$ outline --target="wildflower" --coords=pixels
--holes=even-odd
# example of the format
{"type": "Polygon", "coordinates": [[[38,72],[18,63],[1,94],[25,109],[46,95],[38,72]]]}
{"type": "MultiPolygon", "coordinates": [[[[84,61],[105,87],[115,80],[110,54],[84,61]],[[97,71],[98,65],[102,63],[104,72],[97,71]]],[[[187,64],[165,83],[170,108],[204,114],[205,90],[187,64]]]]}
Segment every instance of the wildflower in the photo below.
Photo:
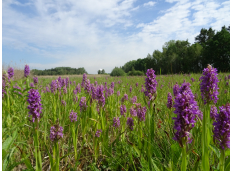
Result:
{"type": "Polygon", "coordinates": [[[215,105],[212,105],[210,111],[210,115],[211,119],[215,120],[215,116],[217,115],[217,109],[215,105]]]}
{"type": "Polygon", "coordinates": [[[30,87],[35,87],[33,82],[31,82],[30,85],[30,87]]]}
{"type": "Polygon", "coordinates": [[[110,87],[108,90],[109,97],[110,96],[114,94],[114,89],[110,87]]]}
{"type": "Polygon", "coordinates": [[[214,142],[217,143],[220,149],[225,150],[226,148],[230,148],[230,105],[228,102],[226,105],[219,107],[220,111],[215,117],[215,122],[213,123],[214,129],[213,131],[214,135],[214,142]]]}
{"type": "Polygon", "coordinates": [[[131,103],[133,103],[133,104],[137,102],[137,96],[133,96],[135,97],[131,98],[131,103]]]}
{"type": "Polygon", "coordinates": [[[81,88],[79,82],[76,88],[77,93],[81,93],[81,88]]]}
{"type": "Polygon", "coordinates": [[[143,107],[143,109],[140,105],[139,108],[138,106],[136,110],[137,112],[137,117],[138,117],[140,121],[145,121],[146,111],[147,111],[146,107],[143,107]]]}
{"type": "Polygon", "coordinates": [[[69,117],[71,122],[77,121],[77,113],[73,112],[73,110],[72,110],[69,117]]]}
{"type": "Polygon", "coordinates": [[[191,81],[194,82],[195,82],[195,80],[192,76],[191,81]]]}
{"type": "Polygon", "coordinates": [[[96,99],[97,95],[96,94],[96,88],[93,83],[92,85],[91,83],[91,95],[92,99],[96,99]]]}
{"type": "Polygon", "coordinates": [[[97,129],[96,133],[95,134],[96,137],[100,137],[100,135],[102,132],[102,130],[101,129],[97,129]]]}
{"type": "Polygon", "coordinates": [[[117,91],[117,96],[120,96],[120,91],[117,91]]]}
{"type": "Polygon", "coordinates": [[[177,82],[176,83],[173,87],[173,91],[174,97],[176,97],[178,93],[180,87],[179,86],[177,82]]]}
{"type": "Polygon", "coordinates": [[[55,92],[57,89],[57,84],[56,80],[52,80],[51,85],[50,83],[50,88],[52,93],[56,93],[55,92]]]}
{"type": "Polygon", "coordinates": [[[78,102],[78,97],[77,96],[75,97],[74,98],[73,100],[75,104],[76,103],[78,102]]]}
{"type": "Polygon", "coordinates": [[[80,111],[83,112],[81,111],[86,111],[87,107],[86,102],[86,97],[81,97],[79,105],[80,107],[80,111]]]}
{"type": "Polygon", "coordinates": [[[145,96],[146,96],[150,99],[148,100],[153,100],[157,97],[156,96],[157,91],[156,93],[157,82],[155,78],[156,78],[155,71],[152,69],[148,69],[146,75],[147,76],[145,80],[145,85],[146,91],[144,92],[145,96]]]}
{"type": "Polygon", "coordinates": [[[169,91],[168,95],[167,108],[171,109],[173,105],[172,96],[170,92],[169,91]]]}
{"type": "Polygon", "coordinates": [[[66,106],[66,102],[63,100],[61,100],[62,105],[65,106],[66,106]]]}
{"type": "Polygon", "coordinates": [[[136,84],[136,87],[138,87],[138,81],[136,84]]]}
{"type": "Polygon", "coordinates": [[[11,66],[8,70],[8,78],[11,79],[14,75],[14,70],[11,66]]]}
{"type": "Polygon", "coordinates": [[[133,117],[137,116],[137,112],[134,108],[133,105],[130,109],[130,112],[131,116],[135,116],[133,117]]]}
{"type": "Polygon", "coordinates": [[[36,85],[38,82],[38,77],[33,77],[34,84],[36,85]]]}
{"type": "Polygon", "coordinates": [[[131,131],[132,130],[133,130],[134,123],[133,118],[129,117],[127,119],[127,124],[131,131]]]}
{"type": "Polygon", "coordinates": [[[91,90],[90,80],[88,78],[85,82],[85,85],[84,90],[89,94],[91,90]]]}
{"type": "Polygon", "coordinates": [[[200,78],[201,83],[200,84],[200,88],[203,101],[204,99],[204,104],[209,103],[211,102],[216,103],[218,99],[218,88],[219,90],[217,83],[219,82],[217,76],[217,69],[212,67],[211,65],[207,65],[209,66],[203,70],[203,74],[200,78]]]}
{"type": "Polygon", "coordinates": [[[132,91],[132,86],[130,86],[130,94],[132,91]]]}
{"type": "Polygon", "coordinates": [[[125,105],[121,105],[120,110],[121,116],[122,114],[125,118],[126,109],[126,106],[125,105]]]}
{"type": "Polygon", "coordinates": [[[113,122],[113,127],[118,128],[120,126],[120,122],[119,117],[114,117],[113,122]]]}
{"type": "Polygon", "coordinates": [[[81,85],[82,88],[85,87],[85,83],[87,79],[87,76],[84,72],[83,77],[83,79],[81,85]]]}
{"type": "Polygon", "coordinates": [[[50,130],[50,138],[52,142],[57,141],[61,138],[63,138],[63,127],[58,125],[59,124],[52,126],[50,130]]]}
{"type": "Polygon", "coordinates": [[[24,76],[27,77],[28,77],[30,73],[30,69],[28,65],[25,65],[24,72],[24,76]]]}
{"type": "Polygon", "coordinates": [[[103,85],[101,85],[97,87],[96,94],[96,98],[98,102],[98,105],[102,107],[104,107],[105,103],[105,99],[103,91],[103,85]]]}
{"type": "Polygon", "coordinates": [[[193,94],[190,88],[190,84],[188,83],[183,83],[179,90],[179,92],[175,99],[175,103],[173,107],[175,108],[175,109],[174,113],[178,115],[177,116],[176,119],[174,116],[173,120],[175,120],[174,125],[174,129],[176,130],[175,135],[173,139],[177,141],[182,145],[182,138],[187,137],[187,143],[191,143],[192,139],[190,136],[190,130],[193,128],[196,121],[196,115],[197,115],[201,114],[198,106],[196,100],[195,102],[193,94]]]}
{"type": "Polygon", "coordinates": [[[114,82],[111,82],[111,88],[114,89],[114,82]]]}
{"type": "Polygon", "coordinates": [[[29,120],[33,122],[37,119],[39,121],[41,117],[42,104],[40,103],[41,99],[41,97],[38,91],[39,90],[31,89],[28,92],[29,96],[28,94],[28,100],[27,100],[29,104],[27,108],[29,109],[29,117],[32,116],[32,120],[29,120]]]}
{"type": "Polygon", "coordinates": [[[66,94],[67,94],[67,89],[66,84],[63,88],[63,93],[66,94]]]}
{"type": "Polygon", "coordinates": [[[46,92],[50,92],[50,90],[48,86],[46,86],[46,92]]]}

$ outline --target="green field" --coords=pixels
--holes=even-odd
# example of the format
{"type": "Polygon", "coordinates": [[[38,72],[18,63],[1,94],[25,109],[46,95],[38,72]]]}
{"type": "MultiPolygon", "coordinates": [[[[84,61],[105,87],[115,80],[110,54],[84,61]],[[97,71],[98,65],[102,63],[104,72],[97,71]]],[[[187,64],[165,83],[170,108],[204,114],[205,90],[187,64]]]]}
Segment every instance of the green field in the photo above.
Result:
{"type": "MultiPolygon", "coordinates": [[[[157,171],[167,170],[178,171],[182,169],[182,164],[183,160],[182,149],[177,141],[173,140],[174,134],[174,120],[171,119],[177,115],[173,113],[175,108],[167,109],[167,97],[169,91],[173,96],[173,87],[177,82],[180,87],[184,81],[190,83],[190,87],[194,95],[200,110],[204,113],[206,106],[201,98],[200,85],[199,79],[203,74],[177,74],[175,75],[157,75],[156,79],[158,83],[157,89],[157,93],[153,108],[149,108],[147,98],[141,90],[143,85],[145,90],[145,80],[146,76],[126,77],[88,77],[91,84],[103,85],[105,94],[105,87],[109,88],[114,81],[114,92],[105,99],[105,105],[97,110],[98,101],[92,97],[92,90],[88,93],[83,86],[80,93],[73,93],[77,85],[82,83],[82,77],[70,77],[66,85],[67,92],[66,93],[63,86],[53,92],[47,92],[46,85],[49,89],[53,78],[39,78],[38,83],[35,87],[31,87],[32,78],[25,78],[10,82],[5,88],[6,93],[2,99],[2,170],[50,170],[97,170],[153,170],[157,171]],[[37,89],[41,97],[42,110],[41,119],[34,122],[30,121],[28,115],[28,91],[32,89],[37,89]],[[131,116],[130,109],[137,105],[130,100],[135,96],[138,98],[136,102],[147,109],[144,121],[140,121],[137,116],[131,116]],[[50,141],[50,128],[58,123],[63,127],[63,137],[56,141],[50,141]],[[80,111],[79,105],[81,97],[86,97],[87,108],[80,111]],[[122,103],[126,106],[126,111],[123,116],[120,111],[124,94],[128,94],[128,99],[122,103]],[[117,128],[113,127],[113,117],[120,117],[120,126],[117,128]],[[69,117],[72,110],[77,114],[77,122],[71,122],[69,117]],[[127,122],[128,117],[132,118],[134,123],[133,130],[128,127],[127,122]],[[101,129],[102,131],[99,137],[95,136],[96,131],[101,129]],[[20,89],[15,87],[16,83],[20,89]],[[118,90],[120,93],[119,97],[117,94],[118,90]],[[191,78],[195,79],[194,83],[191,78]],[[78,101],[75,100],[77,96],[78,101]]],[[[187,145],[187,170],[203,170],[202,153],[202,120],[198,119],[194,127],[190,132],[193,138],[193,142],[187,145]]],[[[230,80],[227,78],[230,73],[218,73],[219,100],[215,104],[219,112],[219,107],[230,102],[230,80]]],[[[218,147],[213,141],[212,132],[209,149],[209,164],[211,170],[218,170],[219,158],[220,153],[218,147]]],[[[225,170],[229,170],[229,149],[225,151],[225,170]]],[[[212,131],[212,122],[210,125],[212,131]]]]}

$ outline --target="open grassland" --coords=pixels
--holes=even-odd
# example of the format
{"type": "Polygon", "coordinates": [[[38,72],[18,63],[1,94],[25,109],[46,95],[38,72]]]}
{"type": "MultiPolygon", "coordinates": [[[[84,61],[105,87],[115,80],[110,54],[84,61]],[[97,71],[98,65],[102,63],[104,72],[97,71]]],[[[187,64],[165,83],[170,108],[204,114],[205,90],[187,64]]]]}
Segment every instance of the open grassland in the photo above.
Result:
{"type": "MultiPolygon", "coordinates": [[[[148,98],[144,95],[145,87],[145,80],[146,76],[134,77],[115,77],[92,75],[87,75],[87,80],[83,81],[82,76],[71,76],[63,77],[58,82],[57,77],[49,76],[39,76],[37,84],[31,85],[33,78],[23,78],[7,83],[2,101],[2,136],[3,170],[75,170],[111,170],[115,171],[120,170],[168,170],[177,171],[182,170],[182,163],[184,163],[184,155],[182,151],[182,145],[173,139],[175,133],[173,117],[178,117],[174,112],[175,108],[167,108],[167,103],[168,91],[172,94],[174,103],[173,87],[176,83],[180,86],[185,82],[191,83],[190,87],[200,111],[206,111],[206,107],[202,99],[200,91],[200,80],[201,74],[196,74],[184,75],[164,75],[156,76],[157,85],[155,98],[149,106],[148,98]],[[41,99],[40,103],[42,108],[38,118],[33,122],[31,121],[32,117],[28,117],[30,101],[28,101],[28,92],[32,89],[38,90],[41,99]],[[75,113],[77,113],[77,120],[75,120],[75,113]],[[104,92],[100,95],[100,89],[104,92]],[[61,133],[54,137],[57,132],[61,133]],[[102,94],[105,101],[102,100],[102,94]]],[[[203,122],[199,116],[190,132],[190,137],[193,139],[191,143],[187,144],[187,170],[203,170],[202,153],[202,143],[203,122]]],[[[229,73],[218,73],[219,99],[215,105],[219,112],[219,107],[230,102],[230,81],[228,77],[229,73]]],[[[210,169],[215,171],[218,167],[219,159],[219,150],[213,140],[213,133],[210,131],[209,161],[209,165],[210,169]]],[[[225,153],[225,168],[229,170],[229,148],[225,153]]],[[[212,131],[212,119],[209,126],[212,131]]]]}

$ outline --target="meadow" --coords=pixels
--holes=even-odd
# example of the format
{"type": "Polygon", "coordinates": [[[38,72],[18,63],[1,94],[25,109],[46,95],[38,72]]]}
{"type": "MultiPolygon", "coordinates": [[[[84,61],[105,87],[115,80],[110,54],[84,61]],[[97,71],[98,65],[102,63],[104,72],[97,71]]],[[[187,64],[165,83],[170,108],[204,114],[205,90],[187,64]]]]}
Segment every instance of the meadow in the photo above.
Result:
{"type": "MultiPolygon", "coordinates": [[[[227,144],[221,146],[218,142],[228,139],[225,143],[229,143],[229,135],[222,135],[220,141],[215,138],[216,132],[213,124],[222,112],[220,106],[229,108],[230,98],[230,82],[229,73],[218,73],[218,88],[217,102],[204,103],[201,94],[201,74],[187,74],[157,75],[151,78],[153,85],[147,85],[147,76],[113,77],[108,76],[96,77],[85,75],[81,77],[37,77],[28,76],[27,70],[24,78],[18,79],[9,78],[10,72],[3,76],[2,121],[2,170],[8,170],[90,170],[138,170],[172,171],[187,170],[230,170],[230,150],[227,144]],[[184,85],[191,96],[186,106],[195,105],[194,112],[191,117],[192,122],[183,121],[186,130],[177,135],[179,129],[175,126],[177,119],[172,119],[179,117],[176,110],[180,97],[184,95],[184,85]],[[217,110],[215,119],[211,117],[210,110],[213,103],[217,110]],[[149,91],[150,87],[154,87],[156,91],[149,91]],[[181,90],[176,93],[175,90],[181,90]],[[179,88],[177,89],[176,82],[179,88]]],[[[225,125],[229,127],[229,119],[225,125]]]]}

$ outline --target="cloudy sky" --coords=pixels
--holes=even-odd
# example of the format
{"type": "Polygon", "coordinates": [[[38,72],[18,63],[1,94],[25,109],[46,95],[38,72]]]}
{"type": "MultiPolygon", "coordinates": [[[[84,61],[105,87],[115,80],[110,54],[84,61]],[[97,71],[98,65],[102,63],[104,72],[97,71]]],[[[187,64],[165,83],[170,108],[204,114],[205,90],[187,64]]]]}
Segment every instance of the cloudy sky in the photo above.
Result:
{"type": "Polygon", "coordinates": [[[225,25],[230,25],[230,1],[226,0],[157,0],[153,1],[139,0],[27,0],[2,0],[2,60],[3,64],[8,64],[15,63],[19,65],[29,64],[30,68],[37,69],[48,69],[61,66],[67,66],[76,68],[83,67],[91,74],[96,74],[101,67],[109,74],[115,66],[122,66],[128,61],[146,57],[148,53],[152,54],[155,49],[161,50],[164,43],[170,40],[184,40],[188,39],[190,43],[194,43],[194,39],[199,33],[202,27],[207,29],[210,27],[218,31],[225,25]]]}

